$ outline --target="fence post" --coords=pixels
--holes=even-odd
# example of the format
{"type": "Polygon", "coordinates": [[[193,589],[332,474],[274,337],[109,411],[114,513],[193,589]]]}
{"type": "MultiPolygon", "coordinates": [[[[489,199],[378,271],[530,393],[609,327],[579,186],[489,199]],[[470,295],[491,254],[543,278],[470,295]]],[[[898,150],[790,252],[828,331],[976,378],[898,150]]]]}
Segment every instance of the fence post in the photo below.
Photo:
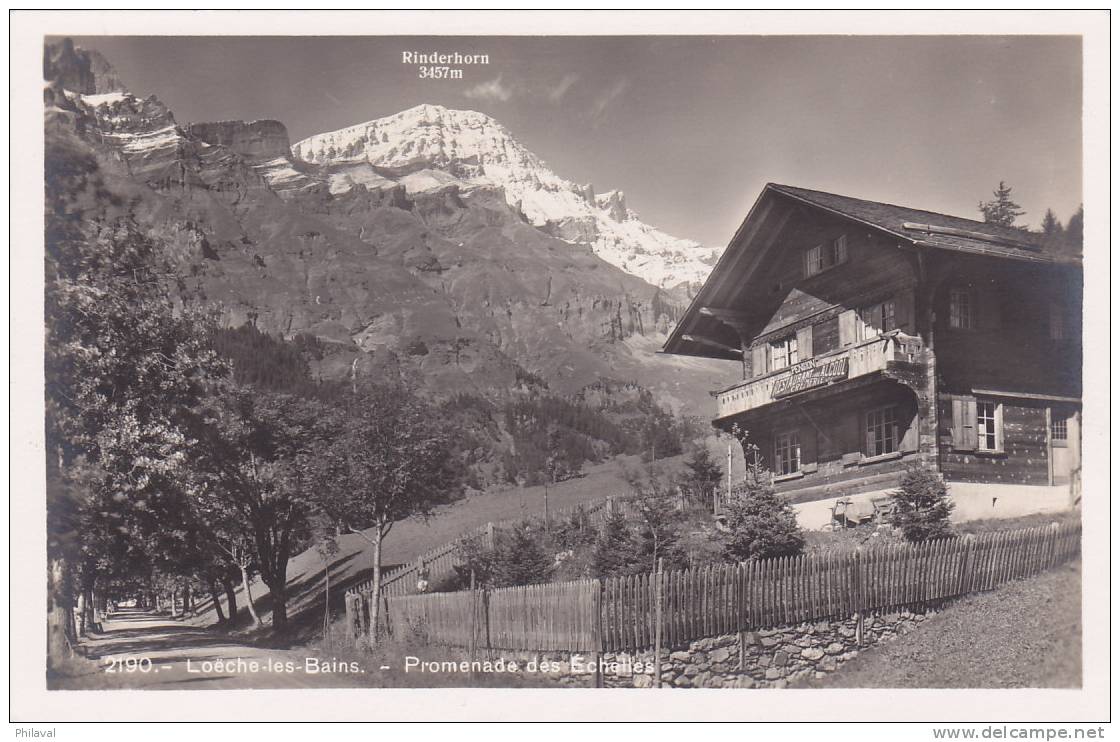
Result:
{"type": "Polygon", "coordinates": [[[654,657],[655,687],[660,688],[662,684],[661,660],[662,626],[663,570],[663,560],[658,558],[655,588],[655,638],[654,657]]]}
{"type": "Polygon", "coordinates": [[[972,584],[972,578],[974,537],[971,533],[964,536],[964,546],[961,563],[961,570],[958,587],[957,594],[961,595],[971,592],[972,584]]]}
{"type": "Polygon", "coordinates": [[[468,652],[471,670],[469,676],[473,678],[475,674],[473,670],[476,653],[478,622],[477,618],[478,610],[478,606],[476,586],[476,575],[473,568],[470,573],[470,588],[471,607],[470,630],[468,644],[468,652]]]}
{"type": "Polygon", "coordinates": [[[863,647],[865,638],[865,612],[863,595],[862,572],[862,551],[857,549],[853,556],[852,562],[853,568],[853,600],[856,604],[856,643],[858,647],[863,647]]]}
{"type": "Polygon", "coordinates": [[[592,621],[593,633],[592,642],[595,652],[595,661],[594,688],[603,688],[603,679],[601,667],[601,660],[604,650],[604,643],[602,633],[602,584],[600,580],[595,580],[591,583],[593,588],[592,597],[593,614],[592,621]]]}
{"type": "Polygon", "coordinates": [[[353,615],[353,602],[351,593],[346,593],[344,601],[345,607],[347,639],[352,639],[354,622],[353,615]]]}

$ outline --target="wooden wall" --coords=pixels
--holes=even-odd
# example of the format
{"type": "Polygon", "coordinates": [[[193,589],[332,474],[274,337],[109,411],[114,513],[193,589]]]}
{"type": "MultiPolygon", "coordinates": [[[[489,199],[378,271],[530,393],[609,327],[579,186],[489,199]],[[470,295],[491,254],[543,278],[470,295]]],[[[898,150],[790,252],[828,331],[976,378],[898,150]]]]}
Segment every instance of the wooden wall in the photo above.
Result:
{"type": "Polygon", "coordinates": [[[1048,459],[1046,402],[989,398],[1002,403],[1003,437],[1003,451],[998,454],[979,453],[972,451],[954,450],[951,442],[953,418],[952,401],[947,395],[939,395],[939,411],[941,448],[940,462],[941,470],[946,479],[965,482],[1040,485],[1049,485],[1049,463],[1048,459]]]}
{"type": "Polygon", "coordinates": [[[802,477],[775,482],[775,490],[788,495],[791,502],[799,502],[895,486],[902,472],[917,460],[919,421],[914,393],[899,384],[887,382],[798,408],[792,405],[781,415],[771,415],[744,423],[750,434],[750,440],[759,446],[769,469],[773,469],[774,435],[791,430],[798,430],[802,447],[802,477]],[[900,428],[902,457],[869,463],[861,463],[857,460],[864,447],[864,415],[869,409],[894,403],[900,428]]]}
{"type": "Polygon", "coordinates": [[[1081,397],[1081,295],[1078,277],[1053,268],[1013,265],[1010,261],[980,260],[957,256],[941,256],[943,262],[950,261],[934,295],[934,345],[940,378],[939,392],[968,393],[975,388],[1081,397]],[[969,288],[975,295],[976,327],[972,329],[950,328],[950,290],[955,287],[969,288]],[[1049,308],[1051,301],[1062,304],[1067,322],[1067,340],[1050,340],[1049,308]]]}
{"type": "MultiPolygon", "coordinates": [[[[900,289],[912,287],[915,281],[912,265],[906,253],[884,237],[872,234],[858,224],[844,220],[805,212],[784,234],[773,258],[757,282],[762,293],[749,296],[750,302],[769,304],[766,310],[770,319],[751,345],[794,331],[807,320],[831,309],[857,308],[865,304],[894,296],[900,289]],[[823,244],[827,250],[834,238],[846,235],[848,261],[810,277],[804,275],[805,254],[808,249],[823,244]]],[[[911,331],[913,312],[904,311],[907,331],[911,331]]]]}

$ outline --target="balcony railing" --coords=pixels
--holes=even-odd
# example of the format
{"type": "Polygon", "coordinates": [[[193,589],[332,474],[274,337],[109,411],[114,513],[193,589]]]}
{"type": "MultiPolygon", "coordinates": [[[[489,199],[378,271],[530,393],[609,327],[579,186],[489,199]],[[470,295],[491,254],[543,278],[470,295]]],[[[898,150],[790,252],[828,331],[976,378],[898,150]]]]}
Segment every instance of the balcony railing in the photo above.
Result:
{"type": "Polygon", "coordinates": [[[717,404],[716,420],[739,413],[758,408],[811,389],[819,388],[841,381],[855,378],[886,369],[889,362],[915,362],[921,347],[921,339],[894,331],[862,342],[844,350],[813,358],[765,376],[744,381],[724,390],[715,393],[717,404]]]}

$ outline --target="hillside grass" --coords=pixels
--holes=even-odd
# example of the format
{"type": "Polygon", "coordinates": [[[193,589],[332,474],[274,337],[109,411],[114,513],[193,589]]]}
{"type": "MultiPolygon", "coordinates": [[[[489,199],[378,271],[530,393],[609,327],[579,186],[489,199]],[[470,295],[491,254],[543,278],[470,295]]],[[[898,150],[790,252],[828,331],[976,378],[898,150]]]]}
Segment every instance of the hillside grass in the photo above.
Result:
{"type": "Polygon", "coordinates": [[[867,650],[826,677],[802,682],[796,687],[819,688],[1081,688],[1082,680],[1081,562],[1077,561],[1025,580],[1012,582],[990,592],[964,597],[928,619],[910,633],[867,650]]]}

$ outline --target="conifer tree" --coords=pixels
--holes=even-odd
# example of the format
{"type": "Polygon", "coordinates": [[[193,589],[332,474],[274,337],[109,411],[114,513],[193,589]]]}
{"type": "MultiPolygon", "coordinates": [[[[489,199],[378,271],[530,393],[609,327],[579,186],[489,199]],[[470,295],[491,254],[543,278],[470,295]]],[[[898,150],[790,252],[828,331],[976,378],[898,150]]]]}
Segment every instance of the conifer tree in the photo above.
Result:
{"type": "Polygon", "coordinates": [[[994,199],[986,202],[979,202],[978,207],[984,218],[985,222],[1007,227],[1014,227],[1017,219],[1025,213],[1017,203],[1012,200],[1011,195],[1012,188],[1006,185],[1004,181],[1000,181],[999,185],[993,193],[994,199]]]}

